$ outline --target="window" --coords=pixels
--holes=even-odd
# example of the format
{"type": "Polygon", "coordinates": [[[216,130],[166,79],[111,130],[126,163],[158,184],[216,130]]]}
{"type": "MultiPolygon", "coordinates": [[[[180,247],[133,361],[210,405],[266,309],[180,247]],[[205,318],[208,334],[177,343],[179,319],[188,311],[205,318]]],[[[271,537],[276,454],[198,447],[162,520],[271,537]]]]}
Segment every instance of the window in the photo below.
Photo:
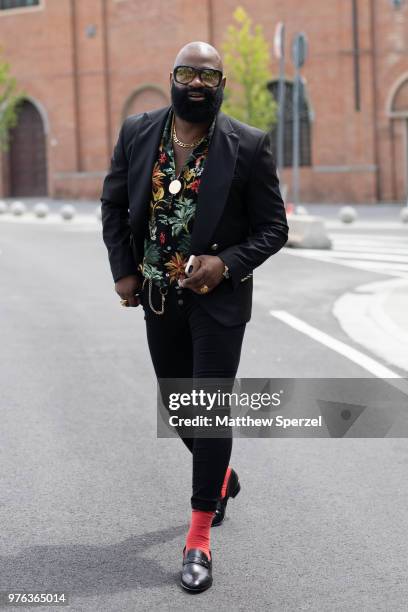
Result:
{"type": "Polygon", "coordinates": [[[40,5],[40,0],[0,0],[0,10],[4,10],[11,9],[31,7],[40,5]]]}
{"type": "MultiPolygon", "coordinates": [[[[293,160],[293,82],[285,82],[285,101],[284,126],[283,163],[284,167],[288,167],[292,166],[293,160]]],[[[300,166],[311,166],[311,133],[308,107],[305,97],[303,84],[300,90],[299,100],[300,116],[300,166]]],[[[268,88],[276,101],[278,101],[278,81],[269,82],[268,88]]],[[[277,156],[277,124],[274,125],[271,131],[273,136],[273,143],[275,156],[277,156]]]]}

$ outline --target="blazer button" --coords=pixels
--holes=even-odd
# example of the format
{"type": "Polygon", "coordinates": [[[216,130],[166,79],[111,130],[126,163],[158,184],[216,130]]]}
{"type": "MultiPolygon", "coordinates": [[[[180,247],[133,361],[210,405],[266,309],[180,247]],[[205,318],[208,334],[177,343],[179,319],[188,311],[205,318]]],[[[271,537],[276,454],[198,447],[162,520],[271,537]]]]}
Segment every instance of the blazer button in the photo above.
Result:
{"type": "Polygon", "coordinates": [[[215,243],[211,245],[211,250],[215,251],[217,250],[219,245],[216,243],[215,243]]]}

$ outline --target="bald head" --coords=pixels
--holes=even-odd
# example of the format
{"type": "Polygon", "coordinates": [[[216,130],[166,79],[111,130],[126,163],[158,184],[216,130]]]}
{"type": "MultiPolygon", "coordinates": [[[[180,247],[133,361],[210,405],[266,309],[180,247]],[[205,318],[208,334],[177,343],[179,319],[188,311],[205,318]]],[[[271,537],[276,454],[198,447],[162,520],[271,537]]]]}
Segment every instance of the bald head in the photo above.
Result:
{"type": "Polygon", "coordinates": [[[187,65],[199,67],[208,67],[223,71],[223,66],[221,57],[218,51],[211,45],[207,43],[198,41],[194,41],[187,44],[181,48],[176,57],[174,63],[174,67],[178,65],[187,65]]]}

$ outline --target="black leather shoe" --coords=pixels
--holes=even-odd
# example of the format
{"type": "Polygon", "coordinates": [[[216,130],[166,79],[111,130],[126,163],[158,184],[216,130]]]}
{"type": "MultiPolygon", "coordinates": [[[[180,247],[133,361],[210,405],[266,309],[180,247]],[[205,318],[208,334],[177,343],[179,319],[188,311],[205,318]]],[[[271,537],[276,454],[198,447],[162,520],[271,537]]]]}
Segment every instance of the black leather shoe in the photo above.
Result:
{"type": "MultiPolygon", "coordinates": [[[[201,592],[208,588],[212,585],[212,558],[209,560],[207,556],[201,549],[193,548],[188,550],[187,554],[183,558],[183,566],[181,576],[181,586],[189,592],[201,592]]],[[[183,556],[185,552],[186,547],[183,548],[183,556]]]]}
{"type": "Polygon", "coordinates": [[[225,497],[218,501],[213,520],[211,526],[216,526],[221,525],[225,517],[225,513],[227,504],[229,497],[235,498],[239,492],[241,487],[238,476],[234,469],[232,467],[227,486],[226,493],[225,497]]]}

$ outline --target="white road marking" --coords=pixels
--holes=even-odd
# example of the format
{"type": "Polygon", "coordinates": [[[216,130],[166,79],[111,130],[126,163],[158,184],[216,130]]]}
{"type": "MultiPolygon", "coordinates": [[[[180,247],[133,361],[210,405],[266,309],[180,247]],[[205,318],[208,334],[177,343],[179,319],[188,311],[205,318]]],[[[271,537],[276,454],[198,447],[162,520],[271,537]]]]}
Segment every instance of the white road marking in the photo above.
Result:
{"type": "Polygon", "coordinates": [[[394,276],[401,278],[408,278],[408,264],[402,264],[380,263],[356,260],[337,259],[323,256],[317,257],[310,256],[309,258],[307,254],[302,254],[292,252],[287,249],[285,253],[290,253],[291,255],[298,256],[317,261],[321,261],[332,264],[339,265],[351,268],[369,271],[394,276]]]}
{"type": "Polygon", "coordinates": [[[335,234],[331,234],[331,239],[335,242],[351,245],[359,244],[360,245],[370,245],[374,247],[383,245],[386,246],[391,247],[395,244],[400,246],[407,247],[408,241],[408,236],[399,235],[387,236],[383,235],[379,236],[374,234],[363,236],[365,235],[356,236],[349,234],[345,235],[335,234]]]}
{"type": "MultiPolygon", "coordinates": [[[[352,250],[347,250],[337,249],[332,251],[326,251],[323,256],[327,258],[352,259],[378,261],[402,263],[408,263],[408,255],[392,254],[388,253],[367,253],[367,251],[363,253],[352,250]]],[[[318,258],[322,256],[322,251],[317,249],[308,249],[304,256],[318,258]]]]}
{"type": "MultiPolygon", "coordinates": [[[[333,239],[340,239],[344,240],[347,239],[354,242],[356,240],[361,240],[374,243],[377,242],[388,242],[392,243],[395,241],[408,241],[408,231],[406,236],[398,234],[389,235],[377,233],[378,234],[372,233],[357,233],[350,231],[342,233],[337,233],[333,234],[333,239]]],[[[400,226],[400,229],[404,230],[404,226],[400,226]]],[[[384,229],[381,223],[381,229],[384,229]]]]}
{"type": "Polygon", "coordinates": [[[408,251],[408,247],[402,247],[404,246],[396,247],[391,247],[384,246],[378,247],[374,247],[371,245],[365,245],[355,244],[351,245],[348,243],[340,243],[336,241],[333,241],[333,248],[337,251],[343,250],[348,252],[352,251],[358,253],[380,253],[402,255],[407,255],[408,251]]]}
{"type": "Polygon", "coordinates": [[[347,232],[349,233],[329,235],[332,240],[332,249],[327,250],[311,249],[284,249],[285,253],[300,257],[307,258],[357,269],[370,271],[400,278],[408,278],[408,236],[389,236],[347,232]]]}
{"type": "Polygon", "coordinates": [[[270,310],[270,314],[293,328],[345,357],[367,371],[379,378],[402,378],[398,374],[383,365],[374,359],[354,348],[322,331],[312,326],[286,311],[270,310]]]}

